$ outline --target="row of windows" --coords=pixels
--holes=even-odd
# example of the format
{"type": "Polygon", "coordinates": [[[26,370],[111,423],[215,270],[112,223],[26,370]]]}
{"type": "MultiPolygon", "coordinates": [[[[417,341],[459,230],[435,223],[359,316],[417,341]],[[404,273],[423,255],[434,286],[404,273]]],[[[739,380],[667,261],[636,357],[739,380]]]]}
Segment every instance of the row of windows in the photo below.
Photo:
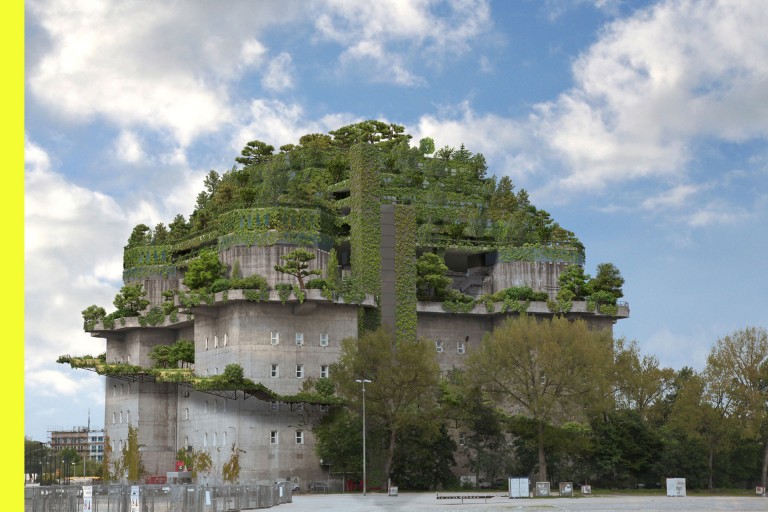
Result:
{"type": "MultiPolygon", "coordinates": [[[[214,399],[212,406],[212,413],[215,414],[218,412],[218,401],[214,399]]],[[[209,402],[207,399],[204,403],[203,413],[207,415],[209,412],[209,402]]],[[[187,421],[190,419],[190,412],[188,407],[184,409],[184,420],[187,421]]],[[[225,399],[223,402],[223,412],[226,413],[227,411],[227,402],[225,399]]]]}
{"type": "MultiPolygon", "coordinates": [[[[280,406],[281,402],[274,400],[270,402],[270,412],[276,412],[280,411],[280,406]]],[[[305,407],[305,403],[296,403],[292,406],[295,411],[303,411],[305,407]]],[[[329,412],[331,406],[325,405],[320,405],[320,412],[325,413],[329,412]]]]}
{"type": "MultiPolygon", "coordinates": [[[[228,334],[225,333],[220,344],[219,336],[214,334],[212,345],[214,349],[221,347],[219,346],[226,347],[228,344],[228,334]]],[[[280,331],[271,331],[270,336],[271,345],[278,345],[280,342],[280,331]]],[[[300,346],[304,345],[304,332],[296,332],[294,336],[294,341],[296,346],[300,346]]],[[[320,333],[319,338],[319,346],[326,347],[329,345],[329,337],[327,333],[320,333]]],[[[208,336],[204,337],[204,349],[208,350],[211,344],[208,336]]]]}
{"type": "MultiPolygon", "coordinates": [[[[213,348],[219,348],[219,336],[214,334],[213,341],[213,348]]],[[[225,347],[228,345],[228,333],[224,333],[222,341],[222,346],[225,347]]],[[[209,349],[209,337],[206,336],[204,339],[204,349],[207,350],[209,349]]]]}
{"type": "MultiPolygon", "coordinates": [[[[271,345],[279,345],[280,341],[280,331],[271,331],[270,335],[271,345]]],[[[304,332],[296,332],[294,336],[294,341],[296,346],[304,346],[304,332]]],[[[319,338],[319,346],[323,347],[327,347],[329,344],[329,337],[327,333],[320,333],[319,338]]]]}
{"type": "MultiPolygon", "coordinates": [[[[464,341],[458,341],[457,344],[457,354],[462,355],[466,353],[466,345],[464,341]]],[[[435,341],[436,352],[441,353],[445,352],[444,342],[440,340],[435,341]]]]}
{"type": "MultiPolygon", "coordinates": [[[[304,444],[305,437],[304,436],[304,432],[300,430],[296,430],[294,440],[295,440],[295,444],[300,445],[304,444]]],[[[274,430],[270,432],[270,444],[275,445],[279,444],[279,432],[274,430]]]]}
{"type": "MultiPolygon", "coordinates": [[[[113,411],[112,418],[112,424],[116,424],[119,422],[121,425],[124,421],[124,416],[122,411],[117,412],[113,411]]],[[[129,409],[125,415],[125,422],[131,424],[131,414],[129,409]]]]}
{"type": "MultiPolygon", "coordinates": [[[[280,368],[278,363],[272,363],[270,370],[270,378],[276,378],[280,377],[280,368]]],[[[295,377],[299,379],[304,378],[305,374],[305,369],[303,364],[296,364],[295,367],[295,377]]],[[[320,365],[320,378],[329,378],[329,365],[320,365]]]]}
{"type": "MultiPolygon", "coordinates": [[[[117,384],[113,385],[113,397],[120,396],[122,396],[126,394],[126,385],[124,384],[120,384],[119,387],[117,384]]],[[[127,394],[131,394],[131,390],[130,383],[128,383],[127,386],[127,394]]]]}

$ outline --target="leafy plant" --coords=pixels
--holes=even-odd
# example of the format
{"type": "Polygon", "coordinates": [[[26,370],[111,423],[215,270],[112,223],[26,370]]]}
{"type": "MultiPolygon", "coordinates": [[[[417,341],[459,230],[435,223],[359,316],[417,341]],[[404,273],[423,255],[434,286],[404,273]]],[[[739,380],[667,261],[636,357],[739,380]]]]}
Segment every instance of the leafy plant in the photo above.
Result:
{"type": "Polygon", "coordinates": [[[298,248],[280,257],[285,263],[281,265],[275,265],[274,269],[279,272],[293,276],[297,278],[299,288],[303,290],[305,287],[304,278],[311,275],[319,275],[323,272],[319,269],[309,269],[309,263],[315,259],[316,255],[305,249],[298,248]]]}

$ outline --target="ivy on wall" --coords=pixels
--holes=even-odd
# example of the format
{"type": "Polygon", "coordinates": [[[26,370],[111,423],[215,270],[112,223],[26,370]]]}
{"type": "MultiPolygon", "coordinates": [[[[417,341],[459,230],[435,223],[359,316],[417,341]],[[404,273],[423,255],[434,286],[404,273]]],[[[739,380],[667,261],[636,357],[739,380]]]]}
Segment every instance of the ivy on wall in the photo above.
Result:
{"type": "Polygon", "coordinates": [[[381,256],[380,252],[381,230],[380,221],[381,217],[380,184],[376,148],[369,144],[356,144],[351,148],[349,157],[351,168],[350,184],[351,196],[351,210],[349,215],[351,250],[351,262],[353,278],[349,283],[351,295],[356,296],[371,294],[377,299],[377,309],[360,308],[358,316],[359,335],[368,330],[375,330],[380,323],[381,315],[378,302],[381,292],[381,256]]]}
{"type": "Polygon", "coordinates": [[[396,295],[395,328],[396,343],[416,340],[417,332],[417,319],[416,306],[417,302],[416,287],[416,218],[414,209],[410,206],[396,205],[394,211],[395,233],[395,291],[396,295]]]}

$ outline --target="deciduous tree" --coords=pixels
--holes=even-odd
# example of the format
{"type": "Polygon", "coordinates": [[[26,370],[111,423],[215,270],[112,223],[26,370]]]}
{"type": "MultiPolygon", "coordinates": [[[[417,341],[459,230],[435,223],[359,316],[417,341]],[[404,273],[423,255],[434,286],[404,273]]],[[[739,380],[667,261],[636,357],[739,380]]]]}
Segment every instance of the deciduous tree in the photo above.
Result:
{"type": "Polygon", "coordinates": [[[603,400],[600,383],[604,381],[611,363],[612,343],[609,332],[590,330],[583,321],[571,322],[565,319],[540,320],[525,315],[506,321],[485,338],[479,350],[469,355],[468,368],[472,379],[479,383],[486,392],[511,411],[525,413],[538,423],[538,455],[539,479],[547,481],[547,460],[545,450],[545,423],[559,424],[573,417],[583,416],[586,405],[603,400]]]}

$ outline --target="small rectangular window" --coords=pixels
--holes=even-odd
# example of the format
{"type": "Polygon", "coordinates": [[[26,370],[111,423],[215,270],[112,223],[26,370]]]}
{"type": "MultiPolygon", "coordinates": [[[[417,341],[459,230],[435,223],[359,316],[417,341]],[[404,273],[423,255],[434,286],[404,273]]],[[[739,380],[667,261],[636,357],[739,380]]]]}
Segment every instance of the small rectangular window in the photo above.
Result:
{"type": "Polygon", "coordinates": [[[277,364],[272,364],[270,374],[271,378],[275,378],[279,377],[279,365],[277,364]]]}
{"type": "Polygon", "coordinates": [[[209,346],[209,338],[206,336],[204,339],[204,349],[207,350],[208,350],[209,346]]]}
{"type": "Polygon", "coordinates": [[[300,378],[299,379],[304,377],[304,365],[298,364],[300,365],[296,365],[296,378],[300,378]]]}
{"type": "Polygon", "coordinates": [[[271,331],[271,344],[274,345],[278,345],[279,343],[279,332],[277,331],[271,331]]]}
{"type": "Polygon", "coordinates": [[[465,433],[464,432],[460,432],[459,435],[459,444],[460,446],[464,446],[466,441],[465,433]]]}
{"type": "Polygon", "coordinates": [[[218,337],[218,335],[215,335],[214,338],[214,348],[218,348],[219,344],[218,337]]]}
{"type": "Polygon", "coordinates": [[[228,344],[228,335],[226,332],[224,335],[223,341],[223,345],[226,347],[228,344]]]}
{"type": "Polygon", "coordinates": [[[295,335],[295,344],[298,346],[302,346],[304,342],[303,332],[296,332],[295,335]]]}
{"type": "Polygon", "coordinates": [[[329,376],[329,365],[321,365],[321,367],[320,374],[321,378],[328,378],[329,376]]]}
{"type": "Polygon", "coordinates": [[[327,347],[329,343],[328,333],[321,333],[320,336],[320,346],[325,347],[327,347]]]}
{"type": "Polygon", "coordinates": [[[296,431],[296,444],[304,444],[304,432],[302,431],[296,431]]]}
{"type": "Polygon", "coordinates": [[[274,444],[272,445],[278,444],[278,431],[270,431],[270,444],[274,444]]]}
{"type": "Polygon", "coordinates": [[[275,412],[279,411],[279,402],[275,401],[270,401],[270,411],[275,412]]]}
{"type": "Polygon", "coordinates": [[[324,405],[320,405],[320,412],[323,413],[328,413],[330,409],[329,405],[328,405],[322,404],[324,405]]]}
{"type": "Polygon", "coordinates": [[[465,343],[463,342],[457,342],[457,353],[460,354],[465,354],[466,349],[465,348],[465,343]]]}
{"type": "Polygon", "coordinates": [[[439,340],[438,340],[436,341],[435,342],[436,352],[441,353],[443,352],[443,342],[439,340]]]}

